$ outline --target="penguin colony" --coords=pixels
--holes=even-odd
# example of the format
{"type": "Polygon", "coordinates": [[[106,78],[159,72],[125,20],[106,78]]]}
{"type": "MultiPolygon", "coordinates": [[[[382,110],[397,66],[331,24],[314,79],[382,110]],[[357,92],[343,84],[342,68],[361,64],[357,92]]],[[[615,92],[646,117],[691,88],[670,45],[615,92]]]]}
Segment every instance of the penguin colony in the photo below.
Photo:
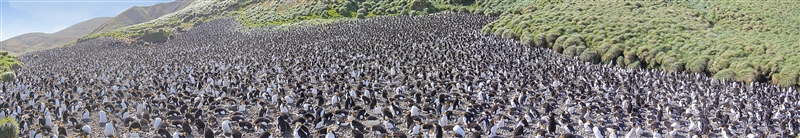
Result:
{"type": "Polygon", "coordinates": [[[108,38],[95,39],[69,47],[37,52],[19,57],[28,67],[17,70],[17,81],[4,83],[1,115],[13,117],[20,121],[22,137],[159,137],[166,138],[203,137],[462,137],[795,137],[800,127],[797,116],[800,106],[797,90],[758,83],[749,84],[714,80],[703,75],[624,69],[609,65],[593,65],[562,56],[548,49],[526,47],[513,40],[502,39],[481,35],[478,29],[497,18],[461,13],[447,13],[410,17],[382,17],[310,27],[301,27],[284,30],[238,31],[235,19],[221,19],[205,23],[162,44],[148,45],[135,45],[108,38]]]}

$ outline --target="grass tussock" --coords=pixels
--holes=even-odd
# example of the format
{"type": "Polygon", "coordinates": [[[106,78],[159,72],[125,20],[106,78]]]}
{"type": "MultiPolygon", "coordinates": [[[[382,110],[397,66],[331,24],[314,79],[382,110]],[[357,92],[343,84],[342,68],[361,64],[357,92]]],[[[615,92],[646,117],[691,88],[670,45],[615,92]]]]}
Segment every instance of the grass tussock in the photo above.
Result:
{"type": "Polygon", "coordinates": [[[10,54],[6,51],[0,51],[0,73],[4,73],[11,72],[13,73],[13,69],[18,69],[23,67],[25,65],[21,62],[20,62],[18,58],[10,54]]]}
{"type": "Polygon", "coordinates": [[[17,138],[19,133],[19,125],[15,119],[8,117],[0,119],[0,138],[17,138]]]}

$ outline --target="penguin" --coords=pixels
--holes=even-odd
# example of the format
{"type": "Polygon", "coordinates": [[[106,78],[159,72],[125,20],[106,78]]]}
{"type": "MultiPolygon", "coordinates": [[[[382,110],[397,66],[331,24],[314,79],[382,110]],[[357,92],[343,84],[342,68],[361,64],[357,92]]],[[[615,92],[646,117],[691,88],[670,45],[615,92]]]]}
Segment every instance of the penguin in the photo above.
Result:
{"type": "Polygon", "coordinates": [[[293,134],[294,138],[306,138],[310,137],[310,133],[311,134],[308,128],[304,125],[298,122],[296,124],[296,128],[293,134]]]}
{"type": "Polygon", "coordinates": [[[238,129],[234,129],[233,131],[232,129],[231,136],[234,138],[242,138],[243,136],[243,135],[238,129]]]}
{"type": "Polygon", "coordinates": [[[352,129],[356,129],[360,131],[364,131],[365,126],[360,122],[356,120],[350,120],[350,123],[349,123],[352,129]]]}
{"type": "Polygon", "coordinates": [[[105,126],[104,132],[104,136],[109,137],[115,137],[115,133],[114,135],[115,130],[114,125],[113,126],[114,121],[110,121],[106,123],[105,126]]]}
{"type": "Polygon", "coordinates": [[[420,122],[419,122],[415,120],[414,123],[415,121],[415,126],[411,129],[410,129],[408,133],[410,133],[412,135],[418,135],[420,133],[421,125],[420,127],[420,122]]]}
{"type": "Polygon", "coordinates": [[[160,118],[155,118],[154,122],[153,123],[153,128],[156,129],[160,128],[161,125],[163,120],[160,118]]]}
{"type": "Polygon", "coordinates": [[[315,118],[313,121],[312,119],[312,123],[315,129],[321,129],[325,127],[325,121],[323,117],[319,117],[315,118]]]}
{"type": "Polygon", "coordinates": [[[453,127],[454,135],[455,137],[462,138],[466,137],[466,133],[464,129],[460,125],[456,125],[453,127]]]}
{"type": "Polygon", "coordinates": [[[393,118],[393,114],[390,110],[389,108],[384,108],[382,111],[382,116],[385,118],[393,118]]]}
{"type": "Polygon", "coordinates": [[[245,121],[245,120],[244,116],[239,115],[235,115],[231,117],[230,121],[235,122],[241,122],[245,121]]]}
{"type": "MultiPolygon", "coordinates": [[[[430,130],[433,131],[433,137],[437,138],[441,138],[444,137],[444,129],[442,129],[442,126],[435,124],[433,124],[433,128],[430,130]]],[[[453,134],[453,136],[459,135],[457,134],[453,134]]]]}
{"type": "Polygon", "coordinates": [[[364,136],[362,132],[358,130],[354,129],[351,129],[351,134],[352,138],[364,138],[364,136]]]}
{"type": "Polygon", "coordinates": [[[128,138],[141,138],[140,134],[138,133],[140,132],[138,132],[133,131],[129,133],[128,138]]]}
{"type": "Polygon", "coordinates": [[[285,118],[281,116],[281,117],[278,118],[278,127],[280,132],[285,134],[286,133],[289,131],[290,131],[289,123],[285,118]]]}
{"type": "Polygon", "coordinates": [[[67,131],[65,127],[64,128],[61,122],[59,122],[57,123],[57,127],[58,135],[68,136],[67,135],[67,131]]]}
{"type": "Polygon", "coordinates": [[[390,118],[384,118],[384,123],[383,123],[386,128],[389,129],[395,129],[394,121],[390,118]]]}
{"type": "Polygon", "coordinates": [[[274,137],[272,133],[272,131],[273,130],[269,129],[264,132],[260,134],[259,133],[259,138],[272,138],[274,137]]]}
{"type": "Polygon", "coordinates": [[[327,127],[326,132],[327,130],[327,135],[326,133],[325,138],[336,138],[335,132],[332,131],[331,129],[332,129],[331,127],[327,127]]]}
{"type": "Polygon", "coordinates": [[[174,138],[186,138],[186,136],[185,132],[175,131],[177,132],[172,133],[171,137],[174,138]]]}
{"type": "Polygon", "coordinates": [[[520,123],[519,122],[517,126],[516,124],[516,126],[513,130],[513,136],[524,136],[524,134],[525,126],[520,123]]]}
{"type": "Polygon", "coordinates": [[[193,135],[191,126],[188,121],[183,121],[181,125],[182,130],[185,134],[186,135],[193,135]]]}
{"type": "Polygon", "coordinates": [[[197,119],[194,120],[196,121],[193,121],[197,128],[201,130],[198,132],[200,132],[204,131],[207,125],[206,124],[204,121],[197,119]]]}
{"type": "Polygon", "coordinates": [[[82,121],[86,122],[90,120],[90,113],[88,109],[84,109],[84,111],[81,118],[82,120],[82,121]]]}
{"type": "Polygon", "coordinates": [[[551,113],[548,120],[548,124],[547,129],[549,133],[555,134],[557,126],[557,121],[556,123],[555,117],[553,113],[551,113]]]}
{"type": "Polygon", "coordinates": [[[372,125],[374,126],[370,126],[370,129],[374,131],[375,135],[379,136],[384,135],[388,135],[388,131],[383,127],[379,125],[372,125]]]}
{"type": "Polygon", "coordinates": [[[232,133],[232,129],[230,125],[231,122],[227,120],[226,120],[222,122],[221,125],[223,132],[223,134],[228,135],[232,133]]]}
{"type": "Polygon", "coordinates": [[[165,138],[172,137],[172,136],[169,131],[168,131],[166,127],[160,127],[162,128],[157,128],[156,134],[157,132],[158,136],[164,137],[165,138]]]}
{"type": "Polygon", "coordinates": [[[99,118],[98,122],[102,125],[107,123],[108,119],[107,113],[105,111],[101,110],[99,113],[99,118]]]}
{"type": "Polygon", "coordinates": [[[142,127],[139,121],[134,121],[130,123],[129,126],[129,131],[137,130],[141,130],[142,128],[142,127]]]}
{"type": "Polygon", "coordinates": [[[204,129],[204,138],[213,138],[215,137],[215,133],[214,132],[210,127],[206,126],[204,129]]]}
{"type": "MultiPolygon", "coordinates": [[[[70,117],[67,122],[68,122],[70,126],[75,126],[79,123],[76,118],[74,118],[70,117]]],[[[22,125],[22,122],[20,122],[20,125],[22,125]]]]}

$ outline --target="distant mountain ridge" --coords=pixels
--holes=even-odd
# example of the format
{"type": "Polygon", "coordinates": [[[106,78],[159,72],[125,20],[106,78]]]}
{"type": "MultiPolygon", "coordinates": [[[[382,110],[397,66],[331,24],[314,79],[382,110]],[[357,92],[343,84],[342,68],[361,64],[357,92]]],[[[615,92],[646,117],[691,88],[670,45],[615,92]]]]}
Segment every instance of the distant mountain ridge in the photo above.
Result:
{"type": "Polygon", "coordinates": [[[111,17],[99,17],[84,21],[76,24],[57,32],[50,34],[42,33],[40,32],[28,33],[13,37],[6,40],[0,42],[0,50],[7,51],[15,55],[23,54],[29,52],[48,49],[64,45],[70,42],[88,34],[94,29],[106,22],[112,19],[111,17]]]}
{"type": "Polygon", "coordinates": [[[150,6],[140,7],[142,6],[134,6],[123,12],[119,14],[112,19],[104,23],[100,26],[92,31],[90,34],[99,33],[141,23],[149,21],[160,17],[164,15],[178,11],[190,5],[193,1],[186,1],[176,0],[176,1],[165,3],[160,3],[150,6]]]}

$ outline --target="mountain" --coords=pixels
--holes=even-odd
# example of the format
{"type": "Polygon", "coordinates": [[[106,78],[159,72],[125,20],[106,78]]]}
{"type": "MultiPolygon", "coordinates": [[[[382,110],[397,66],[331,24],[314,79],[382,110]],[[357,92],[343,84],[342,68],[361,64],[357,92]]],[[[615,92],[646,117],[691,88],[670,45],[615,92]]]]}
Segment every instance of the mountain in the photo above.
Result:
{"type": "Polygon", "coordinates": [[[119,14],[112,19],[104,23],[100,26],[91,32],[90,34],[99,33],[141,23],[149,21],[160,17],[164,15],[178,11],[190,5],[193,1],[173,1],[173,2],[154,4],[156,5],[142,7],[138,6],[134,6],[123,12],[119,14]]]}
{"type": "Polygon", "coordinates": [[[17,55],[22,54],[33,51],[43,50],[65,45],[66,44],[90,33],[94,29],[113,18],[109,17],[99,17],[84,21],[76,24],[57,32],[50,34],[42,33],[38,32],[34,33],[28,33],[13,37],[4,41],[0,41],[0,50],[7,51],[13,54],[17,55]]]}

